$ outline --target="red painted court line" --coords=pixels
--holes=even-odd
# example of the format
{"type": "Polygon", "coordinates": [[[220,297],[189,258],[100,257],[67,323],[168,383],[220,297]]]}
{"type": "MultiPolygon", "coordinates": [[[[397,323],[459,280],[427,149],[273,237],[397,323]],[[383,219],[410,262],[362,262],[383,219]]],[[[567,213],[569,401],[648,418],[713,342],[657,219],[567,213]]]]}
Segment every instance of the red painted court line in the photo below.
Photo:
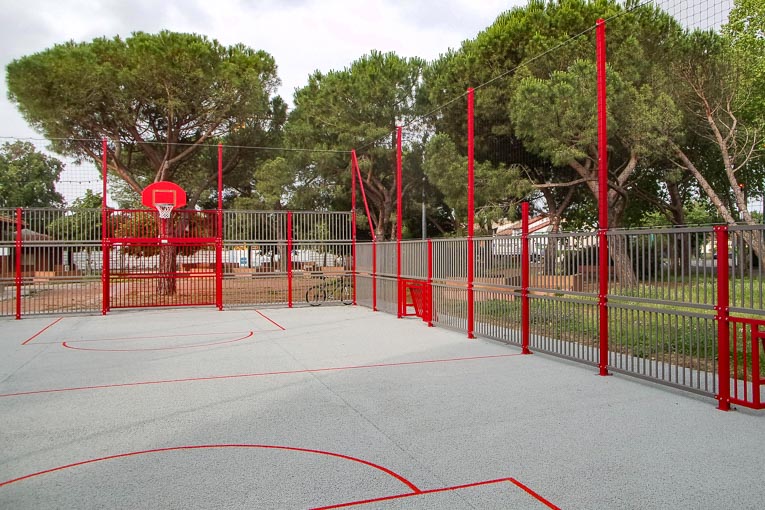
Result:
{"type": "Polygon", "coordinates": [[[429,490],[416,491],[411,493],[407,493],[381,497],[320,507],[315,507],[311,510],[325,510],[355,506],[359,506],[367,504],[406,498],[456,490],[506,482],[514,484],[551,509],[560,510],[559,508],[546,500],[513,478],[503,478],[499,479],[479,482],[429,490]]]}
{"type": "Polygon", "coordinates": [[[38,390],[0,394],[0,398],[7,397],[74,391],[127,387],[173,383],[205,381],[285,375],[290,375],[365,369],[417,365],[455,362],[506,358],[520,356],[520,352],[511,354],[479,356],[416,361],[392,363],[387,363],[325,368],[267,372],[244,374],[223,375],[189,378],[123,383],[38,390]]]}
{"type": "Polygon", "coordinates": [[[35,334],[24,341],[21,345],[26,345],[30,342],[35,338],[40,335],[45,331],[62,320],[63,320],[63,317],[59,317],[51,323],[46,326],[39,331],[35,334]]]}
{"type": "Polygon", "coordinates": [[[248,334],[239,338],[216,342],[184,346],[170,347],[148,348],[120,349],[106,349],[92,348],[76,347],[68,344],[66,341],[61,344],[64,348],[75,350],[88,351],[111,352],[133,352],[150,351],[173,350],[195,348],[219,345],[237,342],[252,337],[254,333],[251,330],[248,334]]]}
{"type": "MultiPolygon", "coordinates": [[[[188,333],[168,335],[137,336],[131,337],[92,338],[90,339],[70,340],[70,342],[80,343],[101,342],[117,341],[138,340],[147,340],[171,338],[199,336],[214,336],[231,335],[246,334],[248,331],[239,331],[235,332],[220,332],[198,333],[188,333]]],[[[53,344],[57,345],[61,343],[57,341],[55,342],[38,342],[38,344],[53,344]]]]}
{"type": "Polygon", "coordinates": [[[255,310],[256,314],[257,313],[270,322],[282,330],[287,330],[283,326],[275,322],[275,321],[268,317],[260,311],[259,310],[255,310]]]}
{"type": "Polygon", "coordinates": [[[549,508],[555,510],[559,510],[561,509],[537,493],[514,478],[510,478],[509,481],[517,486],[549,508]]]}
{"type": "Polygon", "coordinates": [[[139,451],[113,455],[69,464],[33,473],[5,481],[0,483],[0,487],[42,475],[75,467],[103,461],[154,453],[161,453],[171,451],[207,449],[240,448],[250,448],[280,450],[316,454],[339,458],[362,464],[380,471],[396,479],[411,489],[415,493],[419,493],[420,489],[411,482],[401,475],[383,466],[358,458],[333,452],[311,449],[285,446],[253,444],[214,444],[212,445],[197,445],[162,448],[139,451]]]}

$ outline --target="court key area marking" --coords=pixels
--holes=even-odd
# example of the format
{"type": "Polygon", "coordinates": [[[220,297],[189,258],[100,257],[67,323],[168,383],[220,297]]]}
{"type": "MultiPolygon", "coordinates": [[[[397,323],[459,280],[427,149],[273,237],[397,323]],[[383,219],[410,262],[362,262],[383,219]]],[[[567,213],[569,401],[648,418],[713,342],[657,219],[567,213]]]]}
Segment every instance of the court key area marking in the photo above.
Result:
{"type": "Polygon", "coordinates": [[[22,345],[26,345],[39,336],[47,330],[62,320],[63,320],[63,317],[59,317],[49,324],[30,337],[21,344],[22,345]]]}
{"type": "MultiPolygon", "coordinates": [[[[78,347],[70,344],[82,342],[96,342],[100,340],[65,341],[60,344],[65,348],[83,351],[116,352],[130,352],[153,351],[172,350],[196,348],[227,344],[244,340],[250,338],[254,335],[254,331],[250,331],[246,334],[238,338],[214,342],[179,346],[166,347],[146,348],[115,349],[99,348],[78,347]]],[[[138,337],[119,339],[117,340],[141,340],[157,338],[184,337],[193,335],[167,335],[160,337],[138,337]]]]}
{"type": "Polygon", "coordinates": [[[324,510],[348,507],[438,493],[494,484],[510,483],[521,489],[549,509],[560,510],[557,506],[514,478],[503,478],[435,489],[423,490],[403,476],[384,466],[359,458],[339,453],[314,449],[287,446],[255,444],[210,444],[208,445],[195,445],[160,448],[117,454],[68,464],[40,471],[0,482],[1,487],[44,475],[85,465],[141,455],[164,453],[174,451],[214,449],[253,449],[276,450],[320,455],[337,458],[357,463],[374,469],[397,480],[407,487],[411,492],[404,493],[318,507],[313,507],[313,510],[324,510]]]}

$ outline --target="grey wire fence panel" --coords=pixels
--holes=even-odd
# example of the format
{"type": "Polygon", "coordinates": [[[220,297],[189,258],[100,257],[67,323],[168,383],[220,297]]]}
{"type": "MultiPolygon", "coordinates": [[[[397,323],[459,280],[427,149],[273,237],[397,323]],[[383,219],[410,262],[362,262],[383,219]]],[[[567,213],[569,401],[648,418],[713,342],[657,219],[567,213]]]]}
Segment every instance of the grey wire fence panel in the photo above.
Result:
{"type": "Polygon", "coordinates": [[[0,209],[0,253],[0,316],[7,316],[15,314],[16,305],[15,300],[16,293],[15,282],[15,235],[17,227],[16,209],[0,209]]]}
{"type": "Polygon", "coordinates": [[[223,298],[224,306],[231,307],[261,305],[286,305],[290,302],[289,269],[292,275],[292,304],[298,306],[307,305],[307,292],[310,287],[320,284],[320,277],[335,277],[349,274],[352,266],[352,231],[351,214],[347,212],[313,212],[299,211],[289,214],[285,211],[236,211],[224,211],[224,269],[223,298]],[[288,250],[287,238],[291,235],[292,241],[291,251],[288,250]]]}
{"type": "Polygon", "coordinates": [[[373,252],[374,248],[372,243],[358,243],[356,246],[356,269],[359,274],[371,275],[373,272],[373,262],[374,256],[373,252]]]}
{"type": "Polygon", "coordinates": [[[283,211],[270,212],[258,211],[227,210],[223,212],[224,239],[226,243],[241,244],[245,243],[254,244],[262,244],[287,239],[287,213],[283,211]]]}
{"type": "Polygon", "coordinates": [[[395,277],[385,276],[376,278],[377,288],[377,310],[392,314],[397,314],[398,310],[398,284],[395,277]]]}
{"type": "Polygon", "coordinates": [[[376,245],[376,250],[377,274],[382,276],[395,277],[397,276],[397,246],[395,242],[378,242],[376,245]]]}
{"type": "Polygon", "coordinates": [[[559,293],[541,292],[529,297],[530,318],[529,322],[530,336],[529,344],[531,349],[595,365],[598,361],[599,332],[598,327],[599,314],[597,302],[561,297],[559,293]]]}
{"type": "Polygon", "coordinates": [[[765,271],[763,267],[762,258],[765,254],[765,226],[759,225],[757,226],[733,226],[729,227],[730,248],[728,261],[731,281],[730,290],[730,303],[732,312],[759,315],[765,315],[764,294],[765,271]]]}
{"type": "Polygon", "coordinates": [[[477,288],[483,285],[492,287],[501,286],[520,287],[521,255],[521,245],[520,238],[511,237],[495,238],[475,238],[473,243],[474,255],[474,283],[477,288]]]}
{"type": "Polygon", "coordinates": [[[433,280],[439,280],[462,281],[467,281],[467,244],[466,239],[436,239],[432,241],[433,259],[433,280]]]}
{"type": "Polygon", "coordinates": [[[374,304],[373,293],[372,288],[374,279],[367,274],[356,276],[356,299],[358,305],[368,308],[373,308],[374,304]]]}
{"type": "MultiPolygon", "coordinates": [[[[474,276],[475,333],[505,342],[520,345],[521,339],[520,293],[521,283],[521,237],[500,236],[496,237],[478,237],[473,240],[474,260],[473,272],[474,276]]],[[[466,324],[467,318],[465,314],[464,319],[466,324]]],[[[460,314],[460,321],[464,316],[460,314]]]]}
{"type": "MultiPolygon", "coordinates": [[[[716,316],[718,264],[727,263],[730,270],[730,312],[751,316],[763,315],[763,272],[758,255],[761,250],[763,227],[729,227],[729,260],[719,261],[716,231],[711,227],[625,230],[609,232],[608,304],[609,369],[707,395],[714,395],[717,390],[717,321],[716,316]]],[[[599,247],[597,232],[528,235],[530,349],[593,365],[599,365],[600,319],[598,295],[600,286],[599,247]]],[[[521,343],[522,240],[519,235],[474,238],[473,294],[475,333],[516,345],[521,343]]],[[[468,331],[467,239],[432,239],[433,284],[432,289],[433,324],[463,331],[468,331]]],[[[388,291],[378,292],[378,309],[396,313],[396,243],[378,243],[378,269],[386,274],[383,285],[388,291]]],[[[427,249],[422,241],[402,242],[402,278],[419,278],[427,274],[427,249]]]]}
{"type": "Polygon", "coordinates": [[[467,331],[467,239],[438,239],[432,241],[433,266],[432,309],[432,322],[437,325],[467,331]]]}
{"type": "MultiPolygon", "coordinates": [[[[103,256],[101,249],[101,231],[102,217],[100,209],[69,208],[65,209],[27,208],[22,210],[21,239],[21,314],[26,315],[80,313],[100,313],[102,301],[101,275],[103,256]]],[[[2,229],[0,244],[0,315],[7,316],[15,314],[17,309],[15,281],[16,261],[17,209],[1,209],[2,229]]]]}
{"type": "Polygon", "coordinates": [[[375,248],[373,243],[368,242],[366,243],[357,243],[356,248],[356,296],[357,304],[365,307],[372,308],[376,306],[374,297],[373,288],[376,284],[376,277],[373,277],[374,270],[373,265],[375,248]]]}
{"type": "Polygon", "coordinates": [[[224,306],[231,307],[262,305],[279,305],[288,303],[287,258],[287,243],[264,229],[257,234],[258,239],[240,239],[235,242],[226,240],[223,244],[223,298],[224,306]]]}
{"type": "Polygon", "coordinates": [[[293,239],[309,241],[342,242],[352,240],[352,217],[350,212],[320,212],[300,211],[292,213],[292,225],[293,239]]]}
{"type": "Polygon", "coordinates": [[[401,278],[427,280],[428,258],[428,245],[427,241],[418,240],[416,241],[405,241],[401,243],[401,278]]]}
{"type": "Polygon", "coordinates": [[[467,290],[461,282],[448,282],[440,281],[432,285],[432,303],[433,315],[432,322],[436,325],[456,329],[463,331],[467,331],[467,290]]]}
{"type": "Polygon", "coordinates": [[[598,273],[598,245],[597,236],[589,231],[584,233],[565,233],[542,235],[537,234],[529,236],[529,260],[530,264],[529,279],[529,287],[531,291],[541,291],[554,290],[566,295],[590,296],[597,295],[598,273]]]}
{"type": "Polygon", "coordinates": [[[691,308],[711,310],[715,304],[717,279],[716,238],[712,228],[684,228],[680,229],[668,229],[617,231],[608,233],[609,251],[612,262],[609,284],[609,297],[638,303],[669,304],[682,304],[691,308]]]}
{"type": "Polygon", "coordinates": [[[376,256],[376,301],[377,309],[386,313],[397,314],[398,310],[398,293],[397,270],[397,247],[396,242],[389,242],[375,242],[376,256]]]}
{"type": "MultiPolygon", "coordinates": [[[[232,242],[265,242],[283,240],[287,240],[288,217],[289,213],[285,211],[259,211],[227,210],[223,212],[224,230],[224,240],[232,242]]],[[[352,237],[352,225],[350,212],[326,212],[296,211],[291,213],[292,219],[292,239],[296,241],[338,242],[349,241],[352,237]]]]}
{"type": "MultiPolygon", "coordinates": [[[[351,217],[350,212],[292,212],[293,253],[287,254],[288,213],[284,211],[224,211],[223,274],[223,306],[283,305],[288,303],[287,261],[292,260],[293,280],[293,301],[297,304],[305,303],[305,293],[308,286],[317,282],[303,277],[306,272],[327,272],[347,274],[352,264],[351,217]]],[[[22,211],[21,315],[101,312],[103,295],[102,277],[104,257],[102,249],[102,209],[69,208],[63,209],[26,209],[22,211]]],[[[118,242],[111,247],[108,257],[110,272],[110,306],[171,306],[182,303],[178,296],[192,297],[195,304],[214,304],[215,246],[207,246],[186,254],[181,251],[176,256],[178,274],[174,276],[179,290],[175,295],[158,296],[155,287],[159,272],[159,255],[138,255],[118,242]],[[127,286],[123,273],[135,280],[127,286]]],[[[13,316],[16,312],[16,232],[18,228],[15,209],[0,209],[0,316],[13,316]]],[[[125,215],[110,213],[107,222],[112,236],[119,234],[125,215]]],[[[150,211],[147,217],[153,217],[156,212],[150,211]]]]}
{"type": "Polygon", "coordinates": [[[498,287],[490,290],[486,288],[476,288],[474,292],[475,308],[475,332],[480,335],[511,344],[520,345],[522,341],[521,334],[521,311],[520,300],[521,294],[508,288],[498,287]]]}
{"type": "Polygon", "coordinates": [[[655,309],[631,305],[609,307],[609,367],[614,370],[628,373],[708,395],[714,395],[717,389],[717,322],[709,314],[676,310],[664,312],[655,309]]]}

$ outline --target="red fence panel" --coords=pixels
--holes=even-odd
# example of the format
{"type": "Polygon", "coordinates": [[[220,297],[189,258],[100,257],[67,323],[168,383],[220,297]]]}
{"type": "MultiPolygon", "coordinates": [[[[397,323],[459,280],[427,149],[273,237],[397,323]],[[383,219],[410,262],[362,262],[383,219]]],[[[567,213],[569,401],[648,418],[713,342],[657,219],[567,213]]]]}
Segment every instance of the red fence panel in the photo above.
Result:
{"type": "Polygon", "coordinates": [[[731,383],[730,402],[755,409],[765,409],[765,404],[762,391],[765,384],[765,320],[746,318],[730,317],[730,353],[731,383]]]}

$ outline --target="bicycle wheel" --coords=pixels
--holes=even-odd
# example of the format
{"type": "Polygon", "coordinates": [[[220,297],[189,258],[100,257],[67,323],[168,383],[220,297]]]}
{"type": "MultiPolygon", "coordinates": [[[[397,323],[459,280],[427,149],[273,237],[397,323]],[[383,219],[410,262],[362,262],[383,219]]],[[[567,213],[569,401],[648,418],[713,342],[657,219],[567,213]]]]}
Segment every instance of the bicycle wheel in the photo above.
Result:
{"type": "Polygon", "coordinates": [[[306,292],[306,302],[311,306],[318,306],[322,304],[326,299],[326,292],[323,286],[314,286],[309,288],[306,292]]]}

